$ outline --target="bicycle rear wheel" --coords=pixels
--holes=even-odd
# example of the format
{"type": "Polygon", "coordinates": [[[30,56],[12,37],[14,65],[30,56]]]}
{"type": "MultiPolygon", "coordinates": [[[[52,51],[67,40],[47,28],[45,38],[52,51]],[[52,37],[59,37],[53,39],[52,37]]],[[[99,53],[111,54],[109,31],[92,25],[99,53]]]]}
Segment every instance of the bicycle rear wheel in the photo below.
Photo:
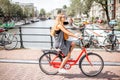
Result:
{"type": "Polygon", "coordinates": [[[4,43],[4,47],[6,50],[10,50],[14,49],[17,45],[18,42],[17,37],[14,36],[16,35],[5,33],[3,36],[4,43]]]}
{"type": "Polygon", "coordinates": [[[39,62],[39,64],[41,71],[45,73],[46,74],[50,75],[54,75],[58,73],[58,68],[53,67],[56,66],[49,63],[54,59],[56,59],[53,61],[56,62],[61,62],[62,60],[58,55],[58,58],[56,53],[51,53],[49,52],[44,54],[40,57],[39,62]],[[57,58],[55,58],[55,57],[56,57],[57,58]]]}
{"type": "Polygon", "coordinates": [[[88,57],[91,63],[91,65],[89,62],[86,57],[86,55],[83,56],[79,62],[79,67],[84,75],[91,77],[98,75],[103,69],[104,65],[103,59],[101,58],[102,57],[97,54],[93,53],[88,53],[88,57]]]}
{"type": "MultiPolygon", "coordinates": [[[[104,45],[105,43],[105,50],[107,51],[111,51],[112,49],[112,44],[110,40],[106,38],[103,43],[104,45]]],[[[117,51],[115,50],[119,49],[119,43],[118,39],[116,39],[113,45],[113,50],[117,51]]]]}

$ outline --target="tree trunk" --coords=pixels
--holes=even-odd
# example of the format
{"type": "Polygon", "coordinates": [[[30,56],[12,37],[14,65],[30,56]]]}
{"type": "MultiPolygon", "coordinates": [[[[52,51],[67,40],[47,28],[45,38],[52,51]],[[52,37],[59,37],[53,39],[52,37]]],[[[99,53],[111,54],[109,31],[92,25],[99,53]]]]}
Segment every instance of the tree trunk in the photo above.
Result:
{"type": "Polygon", "coordinates": [[[107,3],[108,4],[106,0],[106,6],[107,4],[106,9],[106,13],[108,24],[110,20],[109,14],[108,7],[107,3]]]}
{"type": "Polygon", "coordinates": [[[110,20],[109,14],[108,7],[107,3],[108,5],[107,1],[105,1],[105,5],[103,4],[101,4],[103,8],[106,13],[107,21],[108,24],[110,20]]]}

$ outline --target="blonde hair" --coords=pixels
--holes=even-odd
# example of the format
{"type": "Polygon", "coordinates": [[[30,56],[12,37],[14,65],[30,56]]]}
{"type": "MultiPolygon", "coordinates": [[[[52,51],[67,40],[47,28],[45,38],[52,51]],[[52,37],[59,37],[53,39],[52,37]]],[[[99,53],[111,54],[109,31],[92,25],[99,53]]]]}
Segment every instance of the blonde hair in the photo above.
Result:
{"type": "Polygon", "coordinates": [[[62,16],[65,16],[60,14],[58,15],[57,16],[55,22],[54,28],[55,27],[59,25],[63,25],[62,18],[62,16]]]}
{"type": "Polygon", "coordinates": [[[55,20],[55,24],[52,28],[51,32],[51,36],[54,36],[55,32],[55,30],[56,30],[58,25],[63,25],[62,17],[65,15],[60,14],[58,15],[57,16],[55,20]]]}

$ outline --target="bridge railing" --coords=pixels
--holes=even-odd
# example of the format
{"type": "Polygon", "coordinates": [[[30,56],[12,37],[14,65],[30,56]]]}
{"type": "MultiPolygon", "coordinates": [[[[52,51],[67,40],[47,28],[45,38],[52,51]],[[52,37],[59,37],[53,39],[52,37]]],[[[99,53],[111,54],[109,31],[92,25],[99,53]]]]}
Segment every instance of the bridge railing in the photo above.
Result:
{"type": "MultiPolygon", "coordinates": [[[[20,48],[25,48],[24,45],[24,43],[50,43],[51,48],[53,48],[54,47],[53,42],[54,44],[54,40],[52,36],[49,35],[51,34],[49,34],[51,29],[51,27],[19,27],[21,26],[17,27],[14,29],[18,29],[19,33],[15,34],[18,35],[19,35],[19,39],[18,42],[20,42],[20,48]],[[25,36],[44,36],[49,37],[49,42],[48,40],[46,41],[47,40],[39,41],[35,41],[31,40],[33,41],[27,40],[23,40],[24,35],[25,36]],[[31,30],[37,29],[41,29],[46,30],[46,28],[49,32],[40,34],[39,33],[37,34],[30,32],[32,33],[23,33],[23,30],[27,30],[28,29],[33,29],[31,30]]],[[[102,30],[100,29],[85,29],[88,30],[102,30]]],[[[85,35],[82,37],[90,37],[87,35],[88,36],[85,35]]],[[[101,29],[104,30],[111,30],[109,29],[101,29]]],[[[120,37],[119,35],[118,35],[117,36],[119,39],[120,37]]],[[[98,37],[104,37],[102,36],[95,36],[98,37]]],[[[67,28],[71,30],[73,28],[67,28]]],[[[78,27],[76,30],[80,30],[78,27]]],[[[74,29],[74,31],[75,31],[75,30],[74,29]]]]}

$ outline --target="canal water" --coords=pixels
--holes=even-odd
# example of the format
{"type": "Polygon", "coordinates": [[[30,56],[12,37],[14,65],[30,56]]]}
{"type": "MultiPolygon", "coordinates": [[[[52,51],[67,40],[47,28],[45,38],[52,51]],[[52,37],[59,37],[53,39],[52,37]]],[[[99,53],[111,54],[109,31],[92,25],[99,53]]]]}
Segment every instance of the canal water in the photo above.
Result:
{"type": "Polygon", "coordinates": [[[42,49],[43,47],[43,49],[48,48],[46,49],[51,48],[51,43],[46,43],[48,42],[52,41],[51,40],[50,36],[46,36],[36,35],[35,34],[42,34],[49,35],[50,33],[50,29],[48,29],[54,25],[54,20],[44,20],[46,21],[40,21],[29,25],[25,25],[21,27],[24,29],[22,29],[22,33],[25,34],[33,34],[35,35],[23,35],[23,41],[25,41],[27,41],[26,42],[24,42],[24,47],[27,48],[38,48],[42,49]],[[43,43],[38,43],[40,42],[45,42],[43,43]],[[30,41],[32,42],[27,42],[28,41],[30,41]],[[41,29],[44,28],[46,29],[41,29]]]}

